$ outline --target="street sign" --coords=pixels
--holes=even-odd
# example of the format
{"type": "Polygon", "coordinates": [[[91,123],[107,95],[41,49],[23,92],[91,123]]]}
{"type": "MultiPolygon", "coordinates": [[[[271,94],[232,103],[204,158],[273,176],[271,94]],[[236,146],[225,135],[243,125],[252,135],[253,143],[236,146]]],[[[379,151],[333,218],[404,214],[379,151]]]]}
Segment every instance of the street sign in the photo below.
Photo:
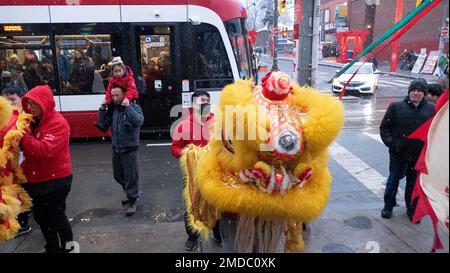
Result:
{"type": "Polygon", "coordinates": [[[336,30],[336,32],[348,32],[349,31],[349,27],[337,27],[336,30]]]}
{"type": "Polygon", "coordinates": [[[421,73],[424,74],[433,74],[434,71],[439,58],[439,51],[431,51],[429,54],[424,66],[423,67],[421,73]]]}
{"type": "Polygon", "coordinates": [[[421,70],[424,64],[427,57],[427,54],[425,53],[423,53],[419,55],[413,68],[411,72],[411,73],[418,74],[421,70]]]}

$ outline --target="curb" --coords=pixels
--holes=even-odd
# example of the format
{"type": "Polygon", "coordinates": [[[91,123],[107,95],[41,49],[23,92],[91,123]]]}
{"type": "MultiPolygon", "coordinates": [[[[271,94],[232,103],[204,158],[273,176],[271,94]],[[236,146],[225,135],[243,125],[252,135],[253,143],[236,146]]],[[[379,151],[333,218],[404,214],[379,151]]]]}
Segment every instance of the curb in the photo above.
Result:
{"type": "MultiPolygon", "coordinates": [[[[417,74],[417,76],[407,75],[400,74],[396,72],[382,72],[382,74],[384,74],[392,76],[406,78],[411,79],[415,79],[419,77],[428,76],[433,76],[431,75],[427,75],[417,74]]],[[[319,62],[318,65],[323,66],[339,68],[342,68],[343,66],[338,64],[328,63],[319,62]]]]}

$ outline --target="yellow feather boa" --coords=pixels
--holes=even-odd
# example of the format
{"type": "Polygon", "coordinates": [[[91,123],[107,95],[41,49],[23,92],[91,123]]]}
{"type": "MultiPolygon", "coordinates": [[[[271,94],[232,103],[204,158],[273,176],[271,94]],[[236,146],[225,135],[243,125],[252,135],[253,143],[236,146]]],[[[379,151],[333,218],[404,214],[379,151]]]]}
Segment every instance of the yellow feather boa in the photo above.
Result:
{"type": "MultiPolygon", "coordinates": [[[[17,220],[18,214],[29,210],[32,204],[32,200],[23,188],[19,184],[24,183],[26,178],[19,164],[20,149],[19,144],[29,125],[32,119],[30,114],[20,113],[16,122],[16,129],[7,132],[3,140],[3,145],[0,150],[0,168],[3,170],[8,169],[9,173],[5,176],[2,170],[0,174],[0,244],[7,240],[13,239],[20,226],[17,220]]],[[[0,122],[2,129],[8,121],[11,115],[11,109],[6,100],[0,97],[0,122]]]]}

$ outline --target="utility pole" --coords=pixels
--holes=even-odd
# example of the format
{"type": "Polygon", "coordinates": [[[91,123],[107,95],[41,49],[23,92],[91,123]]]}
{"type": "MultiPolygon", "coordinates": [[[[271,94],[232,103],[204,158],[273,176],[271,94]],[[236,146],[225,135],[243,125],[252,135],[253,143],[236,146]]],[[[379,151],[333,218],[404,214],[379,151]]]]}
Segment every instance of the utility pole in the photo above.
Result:
{"type": "Polygon", "coordinates": [[[273,36],[273,48],[274,52],[273,53],[273,61],[272,70],[278,70],[278,65],[277,61],[278,55],[277,49],[278,37],[279,32],[278,29],[278,19],[279,15],[278,6],[278,0],[274,0],[274,15],[272,32],[273,36]]]}
{"type": "Polygon", "coordinates": [[[317,60],[313,60],[313,56],[317,57],[317,47],[318,41],[314,41],[318,38],[318,21],[319,13],[320,7],[319,0],[315,0],[311,1],[302,1],[302,18],[300,26],[299,47],[298,51],[299,53],[297,57],[298,61],[297,71],[298,75],[297,79],[300,86],[307,85],[312,86],[315,81],[314,76],[317,69],[317,60]],[[313,29],[317,29],[315,34],[313,29]]]}
{"type": "Polygon", "coordinates": [[[320,35],[319,31],[320,25],[320,0],[315,0],[314,3],[314,8],[313,15],[314,13],[313,22],[313,30],[312,53],[311,58],[312,56],[311,65],[312,63],[311,78],[311,85],[312,87],[316,87],[317,81],[316,83],[317,78],[318,66],[318,57],[319,43],[320,35]]]}

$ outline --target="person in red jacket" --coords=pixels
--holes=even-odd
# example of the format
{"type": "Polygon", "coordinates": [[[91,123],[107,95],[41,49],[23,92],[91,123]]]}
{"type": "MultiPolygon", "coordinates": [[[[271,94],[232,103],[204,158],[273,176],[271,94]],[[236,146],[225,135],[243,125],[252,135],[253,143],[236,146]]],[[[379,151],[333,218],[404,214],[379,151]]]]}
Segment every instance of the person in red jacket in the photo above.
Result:
{"type": "Polygon", "coordinates": [[[113,103],[111,92],[112,86],[120,86],[126,90],[125,98],[122,106],[133,100],[137,100],[139,97],[132,71],[129,66],[125,66],[123,62],[120,57],[114,57],[111,63],[112,68],[112,72],[110,76],[108,85],[103,103],[105,105],[113,103]]]}
{"type": "MultiPolygon", "coordinates": [[[[182,156],[182,151],[187,145],[192,144],[201,147],[206,146],[210,138],[210,128],[214,120],[214,116],[210,111],[210,96],[207,92],[201,91],[196,91],[192,96],[192,111],[188,118],[180,122],[175,129],[172,139],[171,154],[178,159],[182,156]]],[[[195,249],[198,243],[198,234],[194,233],[188,226],[187,221],[188,216],[186,212],[185,217],[185,227],[188,238],[185,244],[185,249],[191,251],[195,249]]],[[[219,230],[219,222],[217,222],[213,230],[213,235],[212,239],[216,241],[220,246],[222,241],[219,230]]]]}
{"type": "Polygon", "coordinates": [[[181,157],[181,152],[187,145],[192,144],[202,147],[207,145],[210,135],[210,126],[213,120],[213,114],[209,113],[210,107],[210,96],[207,92],[201,91],[196,91],[192,96],[192,111],[188,118],[182,121],[176,126],[172,139],[171,151],[173,156],[178,159],[181,157]]]}
{"type": "Polygon", "coordinates": [[[64,117],[56,111],[53,94],[48,84],[31,89],[22,99],[23,110],[32,115],[33,119],[29,133],[22,138],[21,145],[25,159],[21,165],[29,183],[28,187],[29,193],[33,200],[33,214],[36,221],[39,225],[46,241],[45,250],[50,253],[61,252],[67,252],[66,244],[73,241],[72,229],[65,214],[66,204],[66,199],[70,190],[73,176],[69,149],[70,133],[70,128],[64,117]]]}

